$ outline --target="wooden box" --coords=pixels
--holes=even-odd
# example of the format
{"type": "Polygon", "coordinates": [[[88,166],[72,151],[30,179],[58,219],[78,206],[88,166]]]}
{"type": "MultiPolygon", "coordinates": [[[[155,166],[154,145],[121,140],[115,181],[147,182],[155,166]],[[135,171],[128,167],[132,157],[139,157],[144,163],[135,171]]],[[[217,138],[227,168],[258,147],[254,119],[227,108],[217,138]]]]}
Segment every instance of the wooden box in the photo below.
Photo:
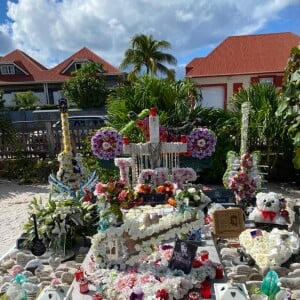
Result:
{"type": "Polygon", "coordinates": [[[244,229],[245,227],[244,217],[244,213],[242,209],[238,208],[230,208],[226,209],[217,210],[213,213],[212,220],[213,218],[212,227],[214,236],[218,238],[230,239],[231,238],[237,238],[244,229]]]}

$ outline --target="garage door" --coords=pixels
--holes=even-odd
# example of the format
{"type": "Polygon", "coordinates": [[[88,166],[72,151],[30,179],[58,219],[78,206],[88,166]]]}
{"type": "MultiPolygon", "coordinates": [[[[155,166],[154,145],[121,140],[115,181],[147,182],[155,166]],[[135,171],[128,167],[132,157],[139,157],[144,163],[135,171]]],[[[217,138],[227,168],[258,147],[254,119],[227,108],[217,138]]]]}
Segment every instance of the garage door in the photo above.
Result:
{"type": "Polygon", "coordinates": [[[224,108],[224,92],[225,94],[224,87],[222,86],[215,86],[213,87],[203,87],[201,88],[203,100],[202,101],[202,105],[206,107],[219,108],[224,108]]]}

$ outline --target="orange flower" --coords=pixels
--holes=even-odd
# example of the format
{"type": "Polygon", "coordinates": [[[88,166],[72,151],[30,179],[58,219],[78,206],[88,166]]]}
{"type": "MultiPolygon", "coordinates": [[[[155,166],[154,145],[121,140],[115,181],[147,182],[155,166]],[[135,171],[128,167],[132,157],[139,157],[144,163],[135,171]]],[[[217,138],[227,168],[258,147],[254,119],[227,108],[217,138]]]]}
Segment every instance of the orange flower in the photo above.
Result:
{"type": "Polygon", "coordinates": [[[168,199],[168,204],[172,205],[170,206],[176,207],[177,203],[175,199],[171,197],[168,199]]]}

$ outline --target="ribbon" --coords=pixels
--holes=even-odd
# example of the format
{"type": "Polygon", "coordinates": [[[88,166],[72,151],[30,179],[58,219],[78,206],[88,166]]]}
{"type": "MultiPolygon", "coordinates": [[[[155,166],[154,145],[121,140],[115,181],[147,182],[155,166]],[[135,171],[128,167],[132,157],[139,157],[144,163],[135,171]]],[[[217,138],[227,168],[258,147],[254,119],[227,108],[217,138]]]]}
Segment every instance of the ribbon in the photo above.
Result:
{"type": "Polygon", "coordinates": [[[275,217],[277,214],[277,213],[273,211],[269,211],[261,210],[260,211],[262,214],[264,219],[265,219],[269,218],[271,222],[272,222],[275,217]]]}

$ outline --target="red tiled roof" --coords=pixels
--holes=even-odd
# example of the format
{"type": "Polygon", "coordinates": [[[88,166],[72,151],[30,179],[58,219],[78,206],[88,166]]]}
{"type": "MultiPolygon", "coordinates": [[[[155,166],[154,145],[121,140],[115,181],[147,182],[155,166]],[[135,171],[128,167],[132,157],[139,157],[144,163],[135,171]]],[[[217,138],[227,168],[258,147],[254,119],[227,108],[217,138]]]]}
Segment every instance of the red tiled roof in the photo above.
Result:
{"type": "Polygon", "coordinates": [[[117,68],[113,66],[91,51],[88,48],[84,47],[83,48],[50,70],[46,73],[47,80],[54,81],[64,81],[69,79],[71,75],[62,73],[73,61],[86,59],[91,61],[95,63],[100,63],[103,65],[103,69],[108,73],[119,74],[121,74],[121,71],[117,68]]]}
{"type": "Polygon", "coordinates": [[[85,59],[97,63],[101,63],[105,71],[110,74],[121,74],[121,71],[104,60],[85,47],[80,50],[53,68],[52,69],[48,69],[36,61],[25,53],[19,50],[15,50],[0,59],[0,63],[8,62],[16,64],[29,75],[22,74],[8,75],[0,75],[0,83],[9,83],[32,82],[60,82],[68,80],[71,76],[68,74],[62,74],[62,71],[74,61],[79,60],[85,59]]]}
{"type": "Polygon", "coordinates": [[[13,63],[18,66],[21,70],[25,71],[28,75],[23,74],[7,75],[1,75],[0,73],[0,82],[24,82],[28,81],[30,82],[34,81],[39,80],[41,73],[47,70],[47,68],[42,65],[22,51],[17,49],[4,56],[0,58],[0,63],[2,63],[6,62],[13,63]]]}
{"type": "Polygon", "coordinates": [[[219,45],[206,57],[193,59],[186,67],[186,77],[202,77],[228,75],[266,73],[283,72],[286,66],[290,54],[291,48],[300,44],[300,36],[295,34],[286,32],[287,33],[279,33],[252,35],[240,36],[231,36],[227,38],[219,45]]]}

